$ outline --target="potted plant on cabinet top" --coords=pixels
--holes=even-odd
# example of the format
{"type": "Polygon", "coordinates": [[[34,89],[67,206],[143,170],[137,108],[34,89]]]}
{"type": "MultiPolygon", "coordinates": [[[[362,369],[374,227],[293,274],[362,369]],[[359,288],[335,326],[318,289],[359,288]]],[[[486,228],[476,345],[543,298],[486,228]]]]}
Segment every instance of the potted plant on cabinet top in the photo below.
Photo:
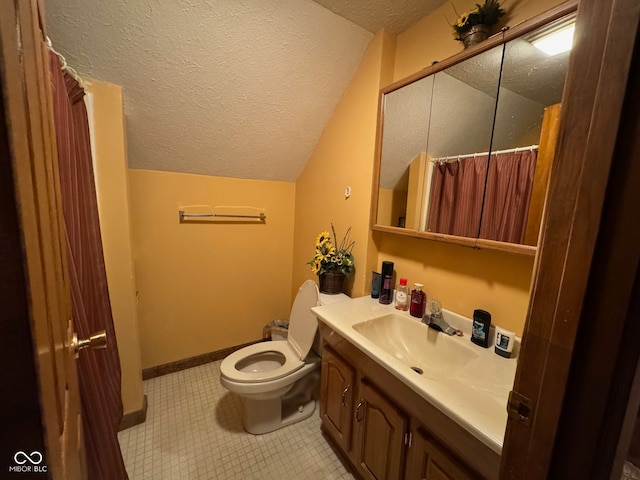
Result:
{"type": "Polygon", "coordinates": [[[465,49],[480,42],[489,37],[489,27],[496,24],[505,13],[497,0],[485,0],[483,4],[476,4],[475,8],[461,15],[455,14],[459,17],[452,27],[452,33],[455,39],[462,42],[465,49]]]}
{"type": "MultiPolygon", "coordinates": [[[[338,294],[342,292],[344,279],[352,274],[354,270],[354,258],[352,252],[355,241],[349,241],[350,227],[345,234],[340,244],[337,248],[332,241],[331,235],[326,231],[321,232],[316,239],[315,250],[315,255],[308,263],[311,267],[312,272],[319,276],[319,288],[321,293],[338,294]]],[[[333,238],[336,239],[335,229],[331,223],[333,238]]]]}

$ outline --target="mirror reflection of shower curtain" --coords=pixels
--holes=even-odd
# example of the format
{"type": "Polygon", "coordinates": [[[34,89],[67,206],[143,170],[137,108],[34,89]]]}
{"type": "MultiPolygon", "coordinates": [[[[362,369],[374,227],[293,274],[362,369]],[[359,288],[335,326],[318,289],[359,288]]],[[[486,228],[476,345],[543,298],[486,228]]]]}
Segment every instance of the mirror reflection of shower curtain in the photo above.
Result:
{"type": "Polygon", "coordinates": [[[475,238],[478,234],[482,208],[482,200],[487,169],[487,156],[477,156],[444,163],[436,162],[433,167],[431,190],[429,204],[429,216],[427,224],[427,231],[431,232],[475,238]]]}
{"type": "Polygon", "coordinates": [[[484,239],[513,243],[523,243],[526,231],[528,213],[538,152],[535,148],[513,152],[493,154],[489,163],[487,156],[468,157],[452,161],[434,164],[430,198],[427,231],[432,232],[474,238],[478,236],[484,239]]]}
{"type": "Polygon", "coordinates": [[[532,149],[508,153],[492,154],[490,159],[484,204],[481,221],[480,238],[519,244],[524,243],[530,201],[537,157],[537,150],[532,149]]]}

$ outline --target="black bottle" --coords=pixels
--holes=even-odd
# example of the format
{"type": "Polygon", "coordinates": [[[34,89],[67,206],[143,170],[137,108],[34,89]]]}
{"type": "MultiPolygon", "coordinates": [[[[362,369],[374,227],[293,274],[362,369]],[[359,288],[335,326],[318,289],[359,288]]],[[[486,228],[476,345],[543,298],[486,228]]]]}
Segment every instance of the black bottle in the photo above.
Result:
{"type": "Polygon", "coordinates": [[[389,304],[392,302],[393,280],[393,275],[394,263],[389,261],[383,261],[382,264],[381,276],[382,282],[382,286],[380,290],[379,303],[384,304],[389,304]]]}
{"type": "Polygon", "coordinates": [[[485,348],[488,348],[489,344],[489,337],[491,321],[491,315],[489,312],[479,309],[475,309],[473,315],[471,341],[476,344],[485,348]]]}

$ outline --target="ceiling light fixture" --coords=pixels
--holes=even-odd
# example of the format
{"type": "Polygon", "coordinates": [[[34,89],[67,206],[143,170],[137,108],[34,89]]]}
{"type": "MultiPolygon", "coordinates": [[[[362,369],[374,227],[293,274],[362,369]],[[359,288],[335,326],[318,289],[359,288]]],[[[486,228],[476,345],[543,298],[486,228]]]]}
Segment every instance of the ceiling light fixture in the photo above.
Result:
{"type": "Polygon", "coordinates": [[[572,47],[575,27],[575,23],[571,23],[544,33],[543,35],[535,39],[531,39],[530,41],[535,47],[549,56],[552,56],[569,51],[572,47]]]}

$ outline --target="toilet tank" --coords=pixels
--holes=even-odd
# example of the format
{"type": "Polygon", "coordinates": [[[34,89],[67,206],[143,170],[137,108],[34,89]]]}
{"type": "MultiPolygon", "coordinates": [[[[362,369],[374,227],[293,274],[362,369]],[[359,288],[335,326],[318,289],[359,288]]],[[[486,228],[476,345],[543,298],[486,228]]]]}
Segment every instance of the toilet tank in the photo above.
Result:
{"type": "MultiPolygon", "coordinates": [[[[331,294],[319,293],[319,305],[327,305],[351,300],[351,298],[344,293],[336,294],[331,294]]],[[[322,351],[321,338],[319,331],[317,331],[312,348],[313,351],[320,356],[322,355],[322,351]]]]}
{"type": "Polygon", "coordinates": [[[335,303],[338,303],[343,301],[350,300],[350,297],[343,293],[337,294],[331,294],[319,293],[319,305],[327,305],[335,303]]]}

